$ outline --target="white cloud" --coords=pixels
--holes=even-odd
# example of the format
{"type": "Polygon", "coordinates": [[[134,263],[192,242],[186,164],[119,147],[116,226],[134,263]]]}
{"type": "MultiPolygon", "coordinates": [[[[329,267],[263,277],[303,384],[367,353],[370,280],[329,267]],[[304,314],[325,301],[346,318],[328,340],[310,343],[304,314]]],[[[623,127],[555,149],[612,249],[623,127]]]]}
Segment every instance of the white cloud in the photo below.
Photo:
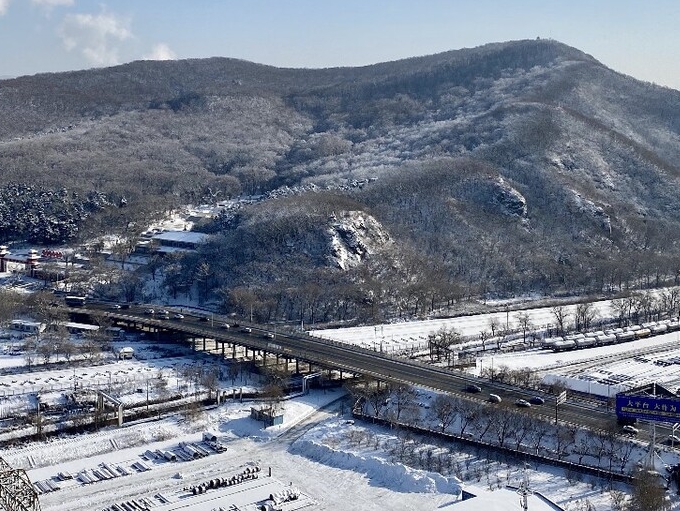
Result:
{"type": "Polygon", "coordinates": [[[159,43],[154,46],[150,54],[146,55],[144,58],[148,60],[173,60],[177,58],[177,56],[174,51],[172,51],[168,45],[164,43],[159,43]]]}
{"type": "Polygon", "coordinates": [[[10,0],[0,0],[0,16],[4,15],[6,12],[10,2],[10,0]]]}
{"type": "Polygon", "coordinates": [[[118,49],[116,43],[131,38],[132,34],[128,27],[128,21],[105,12],[97,15],[87,14],[70,14],[65,17],[59,32],[65,47],[68,51],[76,50],[83,54],[92,65],[113,65],[118,63],[118,49]]]}
{"type": "Polygon", "coordinates": [[[33,4],[49,8],[61,6],[71,6],[75,4],[75,0],[31,0],[33,4]]]}

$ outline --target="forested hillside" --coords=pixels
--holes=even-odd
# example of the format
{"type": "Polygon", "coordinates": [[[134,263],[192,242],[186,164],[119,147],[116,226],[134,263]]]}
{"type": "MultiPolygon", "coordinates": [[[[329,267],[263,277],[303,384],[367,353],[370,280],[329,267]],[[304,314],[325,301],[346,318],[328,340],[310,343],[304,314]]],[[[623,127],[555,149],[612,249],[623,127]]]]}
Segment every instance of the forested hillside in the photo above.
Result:
{"type": "Polygon", "coordinates": [[[422,314],[470,296],[529,293],[604,292],[675,279],[680,269],[680,250],[676,234],[680,226],[680,92],[635,80],[610,70],[586,54],[555,41],[537,40],[503,43],[357,68],[281,69],[231,59],[137,62],[112,68],[25,77],[0,82],[0,223],[1,242],[23,239],[46,243],[90,237],[94,233],[132,230],[180,204],[259,195],[202,227],[217,235],[198,255],[169,262],[167,283],[173,293],[187,292],[189,283],[197,281],[202,300],[219,295],[229,308],[245,310],[252,306],[262,319],[303,317],[313,321],[368,319],[388,314],[422,314]],[[11,198],[19,186],[31,199],[11,198]],[[49,232],[35,227],[51,217],[49,232]]]}

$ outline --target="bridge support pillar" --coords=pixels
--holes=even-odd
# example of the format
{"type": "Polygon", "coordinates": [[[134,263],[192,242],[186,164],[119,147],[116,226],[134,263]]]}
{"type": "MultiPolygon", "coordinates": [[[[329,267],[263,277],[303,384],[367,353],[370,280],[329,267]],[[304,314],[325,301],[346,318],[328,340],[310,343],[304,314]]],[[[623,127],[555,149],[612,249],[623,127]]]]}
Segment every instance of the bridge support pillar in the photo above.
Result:
{"type": "Polygon", "coordinates": [[[225,358],[225,344],[227,344],[223,342],[221,346],[221,350],[222,358],[225,358]]]}
{"type": "Polygon", "coordinates": [[[296,374],[299,374],[299,361],[297,358],[295,361],[295,370],[296,374]]]}
{"type": "Polygon", "coordinates": [[[232,359],[236,360],[236,344],[232,344],[232,359]]]}
{"type": "Polygon", "coordinates": [[[206,351],[206,339],[204,336],[202,339],[202,351],[206,351]]]}
{"type": "Polygon", "coordinates": [[[262,355],[263,367],[266,368],[267,358],[267,352],[265,351],[261,351],[262,355]]]}
{"type": "Polygon", "coordinates": [[[279,364],[280,359],[280,355],[278,354],[275,355],[276,362],[276,366],[280,365],[279,364]]]}

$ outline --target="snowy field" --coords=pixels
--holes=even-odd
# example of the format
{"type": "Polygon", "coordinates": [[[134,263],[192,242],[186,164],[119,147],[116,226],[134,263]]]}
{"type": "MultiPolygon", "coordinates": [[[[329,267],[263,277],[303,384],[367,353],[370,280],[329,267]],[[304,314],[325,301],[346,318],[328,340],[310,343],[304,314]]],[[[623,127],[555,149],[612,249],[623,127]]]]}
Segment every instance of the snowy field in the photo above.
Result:
{"type": "MultiPolygon", "coordinates": [[[[586,478],[568,480],[562,471],[546,466],[520,467],[480,458],[454,442],[417,445],[421,461],[431,452],[451,465],[447,476],[398,462],[391,453],[400,441],[398,433],[378,426],[352,421],[340,390],[315,392],[283,402],[284,424],[265,429],[249,416],[252,402],[229,401],[192,419],[181,414],[157,420],[3,450],[2,457],[14,467],[25,469],[33,483],[44,492],[40,497],[42,510],[102,511],[130,500],[160,511],[187,509],[202,511],[229,509],[254,510],[271,496],[294,490],[299,498],[282,506],[285,510],[304,509],[410,510],[447,508],[476,511],[522,509],[515,489],[527,478],[532,491],[538,492],[569,510],[577,511],[587,499],[598,511],[609,510],[617,494],[586,478]],[[256,470],[256,475],[230,486],[221,485],[195,495],[193,489],[216,480],[228,480],[256,470]],[[189,461],[180,459],[181,443],[203,446],[210,454],[189,461]],[[227,452],[214,452],[201,442],[203,432],[213,432],[227,452]],[[177,452],[176,462],[159,457],[158,453],[177,452]],[[462,490],[478,496],[462,502],[462,490]],[[321,406],[334,401],[329,408],[317,411],[321,406]]],[[[74,386],[112,389],[128,403],[156,397],[155,383],[161,374],[169,389],[191,391],[191,382],[185,378],[183,368],[204,365],[208,357],[188,354],[177,356],[172,345],[163,345],[160,352],[150,343],[130,342],[140,359],[119,360],[107,358],[96,365],[26,371],[24,356],[0,354],[0,410],[34,406],[32,396],[38,391],[44,402],[55,403],[74,386]]],[[[234,377],[221,380],[220,389],[254,389],[258,382],[257,376],[242,372],[234,377]]],[[[537,493],[528,497],[532,509],[551,509],[537,493]]],[[[0,438],[11,438],[13,432],[2,432],[0,438]]],[[[126,343],[113,346],[112,354],[126,343]]]]}
{"type": "MultiPolygon", "coordinates": [[[[519,324],[518,314],[527,314],[535,329],[545,331],[549,325],[555,326],[555,317],[550,306],[518,311],[507,311],[449,318],[402,322],[373,326],[312,330],[311,334],[320,337],[388,352],[415,349],[427,349],[427,336],[444,328],[457,330],[464,337],[476,338],[484,331],[488,332],[492,321],[506,329],[517,329],[519,324]]],[[[599,317],[607,317],[612,315],[610,301],[599,301],[592,304],[599,317]]],[[[564,305],[565,316],[573,317],[577,305],[564,305]]]]}
{"type": "MultiPolygon", "coordinates": [[[[40,495],[42,511],[96,511],[134,500],[158,511],[180,510],[213,511],[224,509],[254,510],[272,494],[293,488],[299,491],[299,498],[282,509],[349,510],[419,510],[448,508],[469,511],[520,510],[520,495],[505,486],[519,487],[526,479],[531,490],[542,494],[567,510],[578,511],[587,500],[598,511],[609,510],[616,495],[589,481],[567,480],[561,472],[544,467],[516,467],[477,458],[471,453],[458,453],[456,444],[421,447],[447,452],[468,480],[412,468],[390,460],[387,446],[397,441],[397,435],[389,430],[348,420],[339,402],[341,391],[317,391],[284,403],[284,425],[262,429],[262,425],[249,418],[249,404],[231,403],[204,413],[194,421],[167,419],[3,451],[3,458],[16,468],[24,468],[33,482],[50,481],[60,489],[40,495]],[[169,461],[152,456],[149,452],[178,450],[181,442],[200,444],[204,431],[211,431],[228,450],[189,461],[169,461]],[[229,478],[259,468],[258,478],[194,495],[190,488],[218,478],[229,478]],[[461,502],[461,489],[478,496],[461,502]],[[90,482],[94,473],[107,474],[117,475],[90,482]],[[317,412],[318,407],[334,401],[329,407],[317,412]],[[59,473],[72,479],[60,480],[59,473]]],[[[552,510],[538,494],[529,495],[530,510],[552,510]]]]}

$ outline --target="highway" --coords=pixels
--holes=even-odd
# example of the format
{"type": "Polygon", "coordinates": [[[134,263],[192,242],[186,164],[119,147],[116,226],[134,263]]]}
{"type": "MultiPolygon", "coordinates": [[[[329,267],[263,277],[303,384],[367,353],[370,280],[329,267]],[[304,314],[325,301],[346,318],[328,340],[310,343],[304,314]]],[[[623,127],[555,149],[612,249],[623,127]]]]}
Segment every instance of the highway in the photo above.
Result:
{"type": "MultiPolygon", "coordinates": [[[[103,315],[114,321],[166,330],[185,334],[199,338],[213,339],[218,343],[232,343],[253,349],[309,362],[319,366],[373,377],[383,381],[408,384],[466,397],[479,402],[487,402],[490,392],[501,396],[503,403],[489,406],[514,406],[516,399],[528,399],[537,393],[520,388],[494,382],[409,359],[395,357],[371,350],[301,333],[293,334],[272,330],[261,325],[240,323],[237,327],[223,328],[229,319],[220,315],[199,316],[185,313],[183,319],[172,319],[177,309],[169,310],[169,319],[161,319],[156,315],[145,314],[146,306],[132,306],[128,309],[119,309],[109,304],[89,304],[82,308],[71,308],[70,312],[86,316],[103,315]],[[478,385],[482,390],[478,393],[470,393],[465,390],[469,384],[478,385]]],[[[615,423],[615,412],[603,403],[585,400],[570,399],[559,406],[558,415],[560,420],[599,429],[615,423]]],[[[520,409],[529,413],[555,418],[555,396],[540,394],[545,400],[545,404],[520,409]]]]}

